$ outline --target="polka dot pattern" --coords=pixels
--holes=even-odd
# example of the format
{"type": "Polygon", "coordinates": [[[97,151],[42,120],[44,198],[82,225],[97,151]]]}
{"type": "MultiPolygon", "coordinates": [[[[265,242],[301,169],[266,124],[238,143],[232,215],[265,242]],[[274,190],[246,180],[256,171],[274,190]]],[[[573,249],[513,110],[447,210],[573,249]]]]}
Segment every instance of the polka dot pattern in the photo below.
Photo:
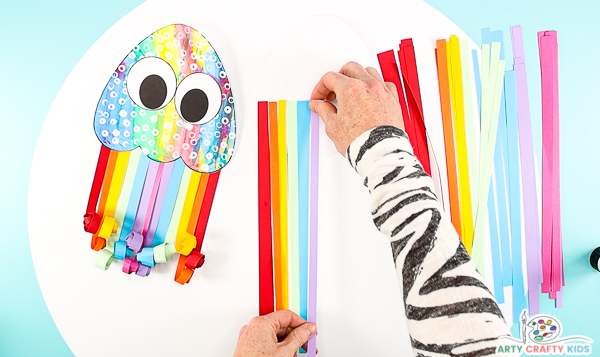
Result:
{"type": "Polygon", "coordinates": [[[189,26],[177,24],[164,27],[149,36],[137,45],[133,49],[116,68],[105,87],[97,106],[94,123],[96,135],[104,146],[117,151],[127,151],[139,147],[152,159],[162,162],[169,162],[180,158],[193,170],[204,173],[211,173],[219,170],[227,164],[232,157],[236,134],[236,122],[233,97],[225,68],[209,42],[198,32],[189,26]],[[156,109],[148,109],[138,105],[131,98],[127,84],[129,72],[136,63],[148,57],[160,58],[169,64],[174,73],[177,85],[186,77],[196,73],[202,73],[209,76],[219,85],[221,92],[220,107],[216,116],[204,124],[188,123],[179,113],[173,96],[164,106],[156,109]]]}

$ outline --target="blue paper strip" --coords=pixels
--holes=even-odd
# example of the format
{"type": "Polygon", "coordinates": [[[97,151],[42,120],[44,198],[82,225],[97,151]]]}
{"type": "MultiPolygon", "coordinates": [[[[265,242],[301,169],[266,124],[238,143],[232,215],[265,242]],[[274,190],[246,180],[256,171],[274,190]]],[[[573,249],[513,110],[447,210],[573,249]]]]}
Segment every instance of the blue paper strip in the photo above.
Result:
{"type": "Polygon", "coordinates": [[[498,303],[504,303],[504,293],[502,279],[502,266],[500,254],[499,237],[496,213],[495,207],[494,186],[490,184],[490,191],[488,197],[488,212],[489,218],[490,240],[491,247],[494,283],[494,295],[498,303]]]}
{"type": "MultiPolygon", "coordinates": [[[[496,186],[496,195],[497,205],[493,208],[497,210],[497,220],[499,231],[500,254],[502,265],[502,286],[511,286],[513,280],[511,264],[510,242],[508,216],[507,201],[506,203],[507,192],[505,182],[505,173],[504,164],[506,161],[506,140],[506,127],[504,99],[504,91],[501,98],[500,112],[498,122],[497,137],[494,155],[494,171],[496,186]]],[[[499,38],[497,32],[492,33],[488,27],[481,30],[482,40],[482,44],[491,44],[493,41],[498,42],[502,42],[501,32],[499,38]]],[[[501,43],[501,59],[503,56],[503,48],[501,43]]]]}
{"type": "Polygon", "coordinates": [[[308,266],[309,214],[309,172],[310,144],[310,110],[308,101],[299,101],[297,104],[297,122],[298,144],[298,205],[299,227],[299,267],[300,299],[300,316],[306,320],[308,308],[308,266]]]}
{"type": "MultiPolygon", "coordinates": [[[[505,87],[503,88],[502,109],[504,116],[500,117],[505,120],[506,130],[505,135],[498,138],[506,142],[504,147],[505,169],[507,176],[507,186],[508,190],[511,240],[511,264],[513,276],[512,282],[513,288],[513,321],[518,321],[522,310],[527,307],[526,298],[524,291],[522,261],[521,219],[520,206],[520,184],[519,167],[518,132],[516,110],[516,104],[510,107],[504,107],[509,104],[506,100],[506,76],[511,76],[514,91],[516,91],[516,81],[514,71],[507,71],[505,74],[505,87]],[[510,113],[513,117],[509,118],[508,108],[515,111],[510,113]]],[[[500,29],[491,33],[492,41],[501,43],[500,59],[504,59],[504,48],[503,33],[500,29]]]]}
{"type": "Polygon", "coordinates": [[[477,115],[480,119],[481,121],[481,113],[480,115],[481,107],[481,82],[480,69],[478,57],[477,50],[473,50],[472,52],[474,71],[474,75],[477,94],[478,111],[477,115]]]}
{"type": "Polygon", "coordinates": [[[513,309],[516,315],[520,314],[523,309],[527,308],[527,302],[524,290],[522,263],[521,205],[520,180],[519,151],[518,124],[516,94],[516,76],[514,71],[507,71],[505,75],[506,108],[507,118],[508,155],[509,189],[511,229],[511,238],[513,249],[513,293],[513,309]]]}
{"type": "Polygon", "coordinates": [[[119,241],[124,242],[127,236],[132,230],[138,207],[148,168],[150,160],[143,152],[140,156],[136,173],[132,187],[130,196],[125,215],[122,228],[120,234],[119,241]]]}
{"type": "Polygon", "coordinates": [[[177,196],[185,168],[186,167],[182,160],[177,160],[174,164],[166,194],[164,199],[158,224],[153,241],[153,247],[164,243],[175,205],[177,196]]]}
{"type": "MultiPolygon", "coordinates": [[[[504,165],[505,149],[503,144],[504,140],[497,140],[494,157],[494,165],[496,184],[496,191],[500,240],[500,245],[503,273],[503,286],[512,286],[513,282],[513,276],[511,262],[510,237],[509,232],[507,198],[507,191],[505,181],[505,169],[504,165]]],[[[498,121],[498,137],[506,137],[506,125],[504,120],[498,121]]]]}

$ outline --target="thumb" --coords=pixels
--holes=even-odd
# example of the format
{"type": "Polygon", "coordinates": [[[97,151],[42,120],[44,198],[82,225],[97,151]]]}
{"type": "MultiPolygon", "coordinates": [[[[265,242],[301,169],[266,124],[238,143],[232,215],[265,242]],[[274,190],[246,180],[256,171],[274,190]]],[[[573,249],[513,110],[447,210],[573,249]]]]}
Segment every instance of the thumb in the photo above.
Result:
{"type": "Polygon", "coordinates": [[[305,323],[290,332],[286,337],[280,344],[280,348],[284,351],[283,356],[291,356],[301,347],[314,335],[316,334],[316,325],[309,323],[305,323]]]}
{"type": "Polygon", "coordinates": [[[337,109],[334,105],[329,102],[322,100],[314,100],[309,103],[310,109],[319,115],[323,120],[326,123],[333,119],[337,113],[337,109]]]}

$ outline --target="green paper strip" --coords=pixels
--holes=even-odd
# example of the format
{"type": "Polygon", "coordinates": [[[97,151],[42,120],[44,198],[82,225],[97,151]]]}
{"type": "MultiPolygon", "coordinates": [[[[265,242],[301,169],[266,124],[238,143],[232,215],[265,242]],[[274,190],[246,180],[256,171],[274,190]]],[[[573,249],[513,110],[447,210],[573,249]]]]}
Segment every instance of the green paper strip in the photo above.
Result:
{"type": "MultiPolygon", "coordinates": [[[[482,111],[482,128],[485,127],[488,131],[482,131],[481,136],[481,144],[482,152],[486,154],[481,156],[480,167],[479,201],[478,205],[477,216],[475,223],[475,232],[472,256],[474,262],[481,275],[485,277],[484,260],[484,241],[485,225],[487,218],[487,203],[493,163],[493,157],[497,133],[501,99],[504,80],[504,74],[506,62],[500,59],[500,43],[495,41],[492,45],[489,66],[490,71],[485,84],[481,89],[486,91],[485,95],[487,101],[486,112],[482,111]]],[[[485,94],[482,91],[482,99],[485,94]]]]}
{"type": "Polygon", "coordinates": [[[485,151],[487,147],[485,141],[489,132],[489,125],[488,114],[491,108],[489,85],[490,79],[490,54],[491,46],[483,43],[481,53],[481,84],[482,90],[481,97],[480,120],[481,124],[480,131],[480,153],[479,157],[480,161],[479,168],[480,168],[478,182],[477,186],[479,191],[479,182],[481,182],[481,173],[486,155],[485,151]]]}
{"type": "Polygon", "coordinates": [[[188,188],[192,172],[192,170],[187,167],[184,170],[183,175],[177,196],[176,202],[169,226],[165,240],[165,244],[170,244],[174,245],[176,240],[179,225],[188,188]]]}
{"type": "Polygon", "coordinates": [[[114,259],[114,255],[113,252],[112,252],[107,249],[101,249],[103,250],[99,251],[96,257],[95,262],[95,266],[106,271],[114,259]]]}
{"type": "Polygon", "coordinates": [[[118,227],[117,232],[111,235],[107,244],[106,249],[114,253],[114,243],[119,239],[131,193],[132,188],[136,174],[139,161],[142,151],[138,148],[131,152],[122,187],[120,195],[118,199],[114,215],[114,217],[118,227]]]}
{"type": "Polygon", "coordinates": [[[289,304],[290,309],[297,314],[300,314],[299,276],[299,234],[298,211],[298,152],[297,129],[297,101],[287,101],[286,106],[286,116],[287,120],[286,127],[287,143],[288,197],[288,253],[290,270],[290,278],[289,289],[290,287],[289,304]]]}

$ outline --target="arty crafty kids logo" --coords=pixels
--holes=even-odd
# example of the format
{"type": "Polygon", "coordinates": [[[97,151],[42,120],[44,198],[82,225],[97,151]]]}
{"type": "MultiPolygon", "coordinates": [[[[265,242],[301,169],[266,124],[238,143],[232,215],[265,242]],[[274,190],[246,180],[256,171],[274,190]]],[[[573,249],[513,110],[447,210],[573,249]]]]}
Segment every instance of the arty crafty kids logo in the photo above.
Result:
{"type": "Polygon", "coordinates": [[[575,336],[561,337],[562,331],[562,326],[558,319],[549,315],[537,315],[533,317],[527,317],[527,310],[523,310],[520,323],[521,340],[507,336],[499,337],[500,343],[495,353],[502,354],[507,354],[550,355],[590,355],[592,351],[592,346],[593,340],[584,336],[575,336]]]}

